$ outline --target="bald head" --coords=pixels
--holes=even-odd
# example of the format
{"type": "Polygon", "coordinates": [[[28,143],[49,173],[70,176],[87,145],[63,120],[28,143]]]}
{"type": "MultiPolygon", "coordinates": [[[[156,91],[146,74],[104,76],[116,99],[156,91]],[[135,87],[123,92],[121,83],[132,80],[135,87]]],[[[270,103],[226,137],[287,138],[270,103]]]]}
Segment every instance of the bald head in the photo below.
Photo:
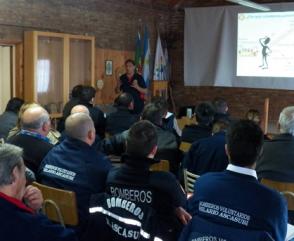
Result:
{"type": "Polygon", "coordinates": [[[47,135],[50,129],[50,118],[48,112],[42,107],[37,105],[33,105],[25,110],[22,114],[20,118],[20,122],[21,126],[22,129],[31,130],[39,132],[40,134],[47,135]]]}
{"type": "Polygon", "coordinates": [[[67,136],[72,137],[70,138],[78,139],[87,143],[90,145],[94,144],[95,139],[95,129],[94,124],[90,116],[84,113],[77,113],[70,115],[66,120],[65,125],[65,129],[67,136]]]}
{"type": "Polygon", "coordinates": [[[87,107],[83,105],[77,105],[73,107],[71,111],[71,114],[82,113],[89,115],[90,115],[89,111],[87,107]]]}

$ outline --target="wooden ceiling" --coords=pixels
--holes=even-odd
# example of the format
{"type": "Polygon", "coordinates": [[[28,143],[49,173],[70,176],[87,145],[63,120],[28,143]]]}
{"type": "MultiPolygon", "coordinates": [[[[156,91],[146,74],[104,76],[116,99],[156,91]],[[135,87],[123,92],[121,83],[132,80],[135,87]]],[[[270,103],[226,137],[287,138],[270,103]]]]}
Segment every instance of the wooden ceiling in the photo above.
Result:
{"type": "MultiPolygon", "coordinates": [[[[188,7],[203,7],[216,6],[227,5],[231,5],[233,4],[224,0],[165,0],[168,4],[170,8],[179,9],[185,8],[188,7]]],[[[254,2],[259,3],[270,3],[289,2],[294,2],[294,0],[253,0],[254,2]]],[[[158,0],[163,2],[164,0],[158,0]]]]}

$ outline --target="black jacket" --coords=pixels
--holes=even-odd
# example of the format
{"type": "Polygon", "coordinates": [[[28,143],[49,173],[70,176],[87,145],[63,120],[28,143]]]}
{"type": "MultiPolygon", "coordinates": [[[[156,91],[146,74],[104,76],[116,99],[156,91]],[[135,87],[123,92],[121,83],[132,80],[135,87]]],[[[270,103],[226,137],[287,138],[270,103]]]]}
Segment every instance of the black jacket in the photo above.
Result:
{"type": "Polygon", "coordinates": [[[124,131],[129,129],[131,126],[133,124],[139,120],[139,116],[135,114],[132,113],[128,108],[122,107],[118,107],[116,112],[110,113],[106,118],[106,132],[112,135],[118,134],[124,131]]]}
{"type": "Polygon", "coordinates": [[[294,182],[294,137],[289,134],[279,134],[281,135],[274,136],[273,140],[267,141],[264,143],[264,147],[262,156],[257,162],[257,168],[256,168],[259,178],[265,178],[285,182],[294,182]]]}
{"type": "Polygon", "coordinates": [[[78,103],[85,106],[88,108],[91,117],[93,121],[95,126],[96,132],[101,138],[104,138],[105,132],[105,128],[106,120],[104,116],[104,114],[98,107],[94,107],[92,104],[83,102],[82,101],[78,103]]]}
{"type": "Polygon", "coordinates": [[[54,146],[50,143],[36,137],[23,134],[18,134],[8,139],[8,143],[18,146],[22,148],[23,148],[23,157],[25,165],[36,174],[41,163],[41,162],[47,154],[53,147],[54,146]]]}
{"type": "Polygon", "coordinates": [[[153,172],[149,171],[150,164],[154,162],[154,160],[145,158],[136,158],[124,155],[121,161],[125,163],[121,168],[116,168],[110,171],[107,178],[107,192],[113,196],[119,196],[123,193],[128,194],[120,197],[126,198],[132,201],[141,203],[150,204],[155,211],[158,217],[158,223],[160,224],[158,228],[158,234],[165,240],[175,240],[181,228],[181,225],[174,212],[176,207],[184,207],[186,204],[186,197],[175,177],[171,174],[167,172],[153,172]],[[151,194],[146,193],[142,193],[138,196],[134,190],[138,186],[144,186],[144,190],[150,190],[151,194]],[[170,237],[167,230],[173,229],[173,235],[175,236],[170,237]],[[125,191],[129,189],[131,191],[125,191]],[[167,234],[169,238],[166,237],[167,234]]]}
{"type": "Polygon", "coordinates": [[[211,126],[201,125],[202,124],[195,125],[197,124],[194,124],[190,125],[186,125],[183,130],[181,139],[182,141],[192,143],[200,139],[205,138],[211,136],[212,132],[212,130],[211,126]]]}

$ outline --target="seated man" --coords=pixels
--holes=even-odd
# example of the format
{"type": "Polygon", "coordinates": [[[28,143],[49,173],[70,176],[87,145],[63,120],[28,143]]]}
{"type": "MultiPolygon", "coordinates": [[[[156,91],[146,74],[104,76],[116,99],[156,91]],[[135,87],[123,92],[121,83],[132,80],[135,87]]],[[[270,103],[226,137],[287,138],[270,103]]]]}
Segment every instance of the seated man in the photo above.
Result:
{"type": "Polygon", "coordinates": [[[279,122],[279,126],[280,134],[273,137],[273,139],[265,142],[263,152],[261,158],[257,162],[257,171],[259,179],[265,178],[283,182],[294,182],[294,161],[293,163],[294,154],[294,105],[286,108],[280,113],[279,122]]]}
{"type": "Polygon", "coordinates": [[[72,108],[77,105],[80,101],[81,94],[83,87],[83,85],[77,85],[73,87],[73,88],[70,95],[69,100],[65,105],[63,109],[63,115],[61,119],[59,120],[57,129],[58,129],[59,132],[63,132],[64,130],[65,121],[66,119],[71,113],[72,108]]]}
{"type": "Polygon", "coordinates": [[[131,112],[134,108],[134,104],[133,97],[128,93],[122,93],[117,97],[115,102],[117,110],[117,111],[114,112],[107,115],[106,120],[106,132],[110,134],[110,135],[114,135],[122,132],[129,129],[131,125],[138,121],[139,120],[139,116],[131,112]]]}
{"type": "Polygon", "coordinates": [[[26,182],[25,175],[25,167],[22,158],[22,152],[21,148],[8,144],[0,145],[0,215],[1,223],[0,234],[1,240],[26,241],[75,241],[77,240],[73,231],[66,229],[59,225],[53,224],[44,216],[38,213],[43,201],[41,192],[37,188],[30,186],[25,187],[26,182]]]}
{"type": "Polygon", "coordinates": [[[211,136],[212,132],[212,124],[214,120],[214,114],[215,114],[213,106],[209,103],[205,102],[200,104],[195,108],[195,112],[196,120],[197,124],[187,125],[183,128],[182,135],[181,139],[182,141],[192,143],[202,138],[205,138],[211,136]]]}
{"type": "Polygon", "coordinates": [[[5,111],[0,115],[0,139],[2,138],[5,140],[7,138],[9,131],[15,127],[17,123],[18,117],[18,113],[20,109],[24,102],[22,99],[16,98],[11,98],[7,104],[5,111]]]}
{"type": "Polygon", "coordinates": [[[229,227],[247,230],[251,230],[267,232],[276,241],[284,241],[287,230],[287,205],[283,197],[277,192],[259,183],[257,179],[255,168],[256,162],[262,150],[263,142],[263,132],[254,122],[246,120],[236,122],[231,126],[227,132],[227,142],[226,149],[230,163],[225,172],[211,173],[205,174],[198,179],[195,185],[195,194],[189,201],[190,207],[192,214],[211,222],[229,227]]]}
{"type": "Polygon", "coordinates": [[[163,115],[162,122],[162,126],[167,130],[169,130],[174,133],[179,137],[182,135],[182,130],[179,128],[176,117],[175,116],[173,113],[169,112],[168,108],[168,104],[167,100],[163,97],[154,97],[152,100],[152,102],[160,108],[162,109],[163,115]]]}
{"type": "Polygon", "coordinates": [[[77,202],[79,215],[79,226],[77,229],[78,234],[82,235],[87,225],[90,194],[102,192],[105,190],[105,185],[107,174],[111,167],[109,160],[102,154],[97,151],[92,145],[96,139],[95,130],[93,122],[89,115],[82,113],[77,113],[72,115],[71,115],[66,119],[65,126],[66,138],[62,143],[52,149],[44,159],[41,164],[39,172],[40,181],[44,184],[50,186],[75,192],[77,198],[77,202]],[[58,168],[58,172],[54,171],[58,168]]]}
{"type": "Polygon", "coordinates": [[[104,114],[98,107],[94,107],[93,105],[93,101],[95,97],[96,93],[96,89],[91,86],[84,86],[82,89],[80,99],[78,104],[86,106],[88,109],[91,117],[94,123],[95,129],[96,129],[96,133],[102,138],[104,138],[105,132],[105,124],[106,120],[105,119],[104,114]]]}
{"type": "Polygon", "coordinates": [[[49,132],[51,127],[50,118],[48,113],[45,109],[38,105],[33,105],[25,110],[21,116],[20,123],[21,131],[16,135],[8,139],[8,142],[17,146],[23,148],[24,154],[23,158],[26,166],[36,174],[38,170],[40,164],[43,159],[52,148],[53,146],[47,136],[49,132]]]}
{"type": "Polygon", "coordinates": [[[107,191],[111,196],[120,197],[132,201],[152,206],[159,218],[156,236],[158,236],[164,240],[177,240],[178,234],[182,227],[181,221],[185,225],[190,218],[190,216],[183,208],[186,202],[185,194],[177,181],[173,175],[167,172],[149,172],[150,165],[155,162],[153,159],[157,151],[157,143],[158,137],[156,127],[148,121],[140,121],[132,126],[127,137],[126,150],[126,154],[122,156],[123,167],[113,169],[109,172],[107,180],[107,191]],[[143,190],[139,196],[135,188],[143,185],[143,190]]]}
{"type": "MultiPolygon", "coordinates": [[[[161,108],[153,103],[150,103],[145,106],[141,117],[143,120],[147,120],[151,122],[155,127],[157,133],[158,139],[158,149],[155,158],[158,160],[169,160],[170,164],[171,171],[176,174],[177,173],[179,164],[182,159],[181,153],[178,149],[178,145],[176,137],[171,131],[165,130],[162,126],[162,118],[163,114],[161,108]]],[[[108,140],[105,140],[102,145],[103,145],[103,149],[105,153],[111,154],[120,155],[124,153],[126,149],[126,139],[130,130],[128,130],[112,137],[108,140]]]]}
{"type": "Polygon", "coordinates": [[[213,105],[215,109],[215,112],[214,121],[222,120],[231,121],[230,116],[228,112],[229,109],[228,104],[225,99],[217,97],[213,101],[213,105]]]}
{"type": "Polygon", "coordinates": [[[190,149],[186,154],[183,161],[183,167],[194,174],[201,175],[208,172],[216,172],[225,170],[228,164],[228,159],[225,150],[225,146],[226,142],[225,137],[225,133],[228,126],[228,122],[223,120],[218,120],[213,126],[213,136],[201,139],[193,143],[190,149]]]}

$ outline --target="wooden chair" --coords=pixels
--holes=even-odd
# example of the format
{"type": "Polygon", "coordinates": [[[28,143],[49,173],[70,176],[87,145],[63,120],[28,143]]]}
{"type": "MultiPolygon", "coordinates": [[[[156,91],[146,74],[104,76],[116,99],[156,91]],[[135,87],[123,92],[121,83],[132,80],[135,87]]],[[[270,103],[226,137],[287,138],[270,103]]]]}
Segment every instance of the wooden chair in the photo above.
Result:
{"type": "Polygon", "coordinates": [[[74,192],[54,188],[35,182],[31,184],[39,189],[40,189],[43,195],[44,201],[42,209],[43,213],[51,220],[56,222],[60,222],[60,224],[64,226],[67,225],[74,226],[78,225],[78,213],[77,209],[76,196],[74,192]]]}
{"type": "Polygon", "coordinates": [[[170,170],[170,165],[168,160],[162,160],[158,163],[156,163],[152,165],[151,164],[150,171],[164,171],[169,172],[170,170]]]}
{"type": "Polygon", "coordinates": [[[283,195],[284,195],[287,201],[288,205],[288,210],[293,211],[294,211],[294,183],[282,182],[275,181],[267,179],[263,179],[262,178],[261,183],[269,187],[278,191],[283,195]]]}
{"type": "Polygon", "coordinates": [[[190,172],[186,169],[184,169],[184,179],[185,191],[188,193],[193,193],[194,191],[194,185],[196,181],[200,176],[192,173],[190,172]]]}
{"type": "Polygon", "coordinates": [[[188,152],[191,147],[192,144],[188,142],[181,142],[179,149],[183,152],[185,153],[188,152]]]}

